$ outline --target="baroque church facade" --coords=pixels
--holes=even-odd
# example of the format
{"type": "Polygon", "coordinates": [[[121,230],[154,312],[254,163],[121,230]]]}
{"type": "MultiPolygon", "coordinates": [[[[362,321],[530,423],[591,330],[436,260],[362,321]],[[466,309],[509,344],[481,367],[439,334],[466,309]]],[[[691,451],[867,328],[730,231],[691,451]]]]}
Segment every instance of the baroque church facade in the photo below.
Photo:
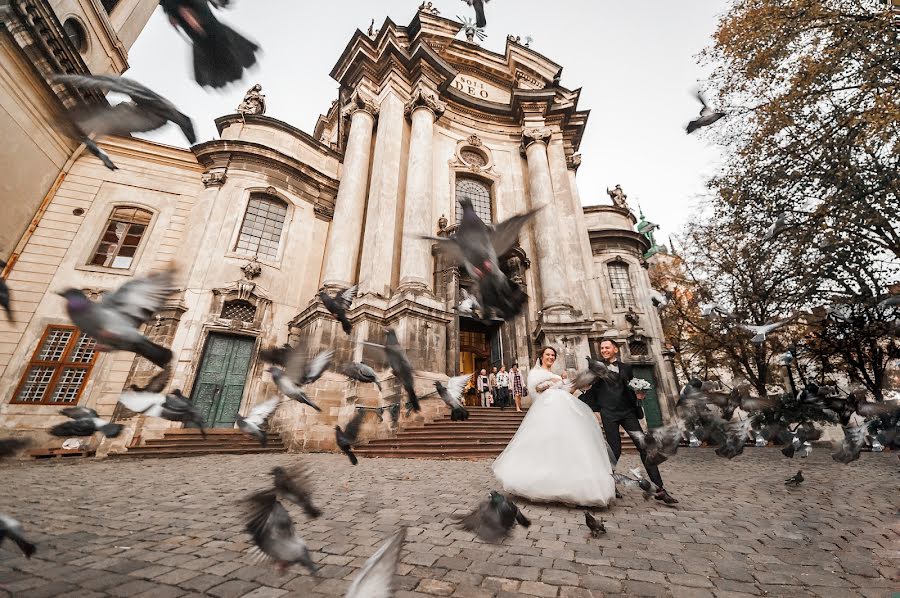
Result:
{"type": "MultiPolygon", "coordinates": [[[[77,152],[45,164],[47,188],[3,187],[4,213],[18,194],[31,213],[16,237],[0,246],[9,265],[3,270],[14,296],[15,322],[0,321],[0,427],[58,446],[45,432],[62,419],[58,409],[78,403],[127,425],[125,434],[100,446],[99,453],[117,452],[179,424],[137,416],[116,406],[122,388],[147,381],[155,367],[128,353],[97,353],[92,340],[69,324],[58,291],[76,286],[95,298],[136,276],[176,264],[179,291],[144,331],[152,340],[173,348],[171,388],[181,388],[204,413],[210,427],[233,427],[236,416],[277,392],[258,357],[260,348],[288,342],[336,350],[336,360],[358,359],[374,365],[384,381],[383,393],[330,372],[308,390],[322,413],[291,403],[280,408],[271,423],[295,449],[332,450],[335,424],[346,421],[357,406],[381,407],[400,392],[388,369],[376,366],[382,356],[361,341],[382,342],[388,325],[409,350],[419,393],[432,393],[434,380],[516,362],[526,371],[544,343],[558,348],[561,367],[579,370],[607,337],[621,343],[623,355],[654,388],[645,406],[650,426],[671,418],[677,389],[643,259],[654,250],[651,234],[635,231],[636,218],[624,204],[582,207],[576,176],[581,160],[578,150],[590,113],[578,107],[580,91],[559,86],[561,66],[510,37],[501,55],[459,37],[464,24],[443,17],[424,3],[408,26],[387,20],[377,33],[355,32],[330,74],[340,84],[340,98],[320,118],[311,134],[269,115],[251,92],[238,113],[216,119],[219,137],[184,150],[132,138],[102,138],[100,145],[120,168],[109,172],[95,157],[77,152]],[[458,315],[456,308],[466,275],[435,252],[426,235],[452,236],[460,214],[457,199],[468,196],[485,222],[496,222],[543,205],[501,264],[507,274],[524,287],[529,298],[524,311],[511,321],[492,326],[458,315]],[[359,285],[349,315],[354,331],[349,339],[315,296],[320,289],[333,290],[359,285]]],[[[66,34],[59,2],[12,0],[20,8],[2,31],[7,72],[31,62],[30,78],[17,84],[44,94],[47,113],[76,101],[46,82],[52,72],[121,72],[126,64],[91,64],[66,34]],[[40,6],[48,27],[36,27],[26,6],[40,6]],[[70,62],[54,64],[50,34],[70,62]]],[[[152,2],[122,0],[106,14],[96,13],[119,48],[127,46],[149,17],[152,2]],[[115,29],[117,10],[127,3],[131,20],[115,29]]],[[[401,419],[401,426],[416,426],[443,413],[440,401],[424,401],[422,413],[401,419]]],[[[387,437],[397,430],[374,421],[363,428],[366,438],[387,437]]],[[[35,112],[33,127],[47,127],[48,119],[35,112]]]]}

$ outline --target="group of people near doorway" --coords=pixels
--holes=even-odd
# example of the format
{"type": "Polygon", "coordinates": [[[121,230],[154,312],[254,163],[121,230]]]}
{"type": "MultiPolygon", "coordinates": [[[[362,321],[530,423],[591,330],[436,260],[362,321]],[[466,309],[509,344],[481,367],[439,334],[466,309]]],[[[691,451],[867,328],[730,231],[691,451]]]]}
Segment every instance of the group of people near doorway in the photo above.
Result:
{"type": "Polygon", "coordinates": [[[508,372],[505,366],[493,367],[489,374],[486,369],[482,369],[476,379],[476,388],[482,407],[497,407],[504,409],[510,406],[510,398],[513,402],[517,411],[521,412],[521,405],[523,396],[527,396],[527,391],[518,364],[514,362],[508,372]]]}

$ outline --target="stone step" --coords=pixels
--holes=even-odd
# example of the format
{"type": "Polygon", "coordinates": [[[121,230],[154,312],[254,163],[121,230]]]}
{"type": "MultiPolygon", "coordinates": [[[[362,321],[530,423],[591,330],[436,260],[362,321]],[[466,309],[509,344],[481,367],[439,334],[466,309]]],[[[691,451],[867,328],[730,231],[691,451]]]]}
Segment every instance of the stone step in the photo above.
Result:
{"type": "Polygon", "coordinates": [[[391,448],[375,449],[358,448],[354,451],[358,456],[368,458],[400,458],[423,459],[494,459],[503,451],[495,448],[470,448],[455,450],[449,450],[441,448],[423,449],[395,449],[391,448]]]}
{"type": "Polygon", "coordinates": [[[109,455],[118,458],[156,457],[160,458],[215,454],[240,454],[285,452],[287,449],[279,433],[275,432],[269,433],[267,446],[263,447],[254,439],[233,428],[216,428],[207,430],[207,438],[204,438],[198,428],[173,428],[165,431],[163,438],[147,439],[142,445],[130,447],[127,452],[109,455]]]}
{"type": "Polygon", "coordinates": [[[438,448],[442,447],[451,448],[465,448],[469,447],[478,448],[486,448],[490,447],[503,449],[508,445],[508,441],[482,440],[445,440],[425,439],[412,441],[408,439],[383,439],[379,440],[374,440],[365,445],[365,450],[388,447],[397,448],[438,448]]]}
{"type": "Polygon", "coordinates": [[[196,448],[189,450],[183,450],[167,448],[153,448],[135,447],[123,453],[110,453],[110,458],[170,458],[185,457],[214,454],[245,454],[268,453],[285,453],[285,447],[275,447],[269,446],[265,448],[257,445],[256,447],[220,447],[196,448]]]}

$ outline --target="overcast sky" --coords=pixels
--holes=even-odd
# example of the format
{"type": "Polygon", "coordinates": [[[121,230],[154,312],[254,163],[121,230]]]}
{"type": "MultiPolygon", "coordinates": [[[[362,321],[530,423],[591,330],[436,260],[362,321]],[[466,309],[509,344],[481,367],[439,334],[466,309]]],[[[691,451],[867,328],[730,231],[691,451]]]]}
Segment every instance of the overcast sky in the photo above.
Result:
{"type": "MultiPolygon", "coordinates": [[[[686,136],[683,126],[700,110],[691,92],[708,72],[697,64],[697,53],[709,44],[724,3],[720,0],[644,0],[638,3],[619,0],[494,0],[486,6],[488,23],[483,47],[502,54],[507,34],[534,37],[531,47],[564,67],[562,86],[583,89],[579,108],[592,110],[581,147],[583,161],[577,175],[583,204],[610,203],[605,189],[621,183],[633,207],[638,199],[647,217],[662,226],[662,242],[692,216],[697,197],[704,192],[704,179],[716,169],[718,149],[698,136],[686,136]]],[[[260,63],[240,82],[220,92],[206,92],[193,82],[188,47],[158,10],[129,53],[130,75],[165,96],[194,118],[200,142],[216,137],[213,118],[233,112],[249,85],[260,82],[267,97],[267,114],[311,133],[317,118],[337,96],[337,84],[328,75],[356,28],[366,30],[373,17],[378,28],[387,16],[400,25],[408,24],[422,0],[335,0],[314,2],[293,0],[235,0],[233,9],[218,15],[264,48],[260,63]]],[[[432,0],[445,18],[474,14],[462,0],[432,0]]],[[[179,131],[171,125],[146,137],[171,145],[187,146],[179,131]]]]}

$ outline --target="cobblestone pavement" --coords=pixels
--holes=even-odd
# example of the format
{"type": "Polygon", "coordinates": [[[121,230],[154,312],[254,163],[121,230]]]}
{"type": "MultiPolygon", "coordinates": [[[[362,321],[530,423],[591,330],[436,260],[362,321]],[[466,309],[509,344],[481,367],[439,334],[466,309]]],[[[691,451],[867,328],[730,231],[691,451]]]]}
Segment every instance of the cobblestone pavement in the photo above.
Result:
{"type": "MultiPolygon", "coordinates": [[[[467,597],[526,595],[572,597],[618,594],[658,596],[888,596],[900,587],[896,574],[900,553],[897,518],[899,481],[897,454],[864,454],[860,461],[845,467],[832,461],[826,449],[817,449],[809,459],[788,461],[775,449],[752,449],[730,462],[705,449],[684,449],[662,467],[668,486],[682,502],[673,509],[629,491],[604,517],[610,532],[601,540],[588,539],[581,509],[521,503],[533,523],[529,530],[518,528],[506,545],[483,544],[455,526],[450,515],[465,512],[495,487],[488,462],[448,462],[368,459],[355,468],[339,455],[267,455],[211,456],[180,459],[61,463],[15,463],[2,466],[4,488],[0,511],[20,519],[40,548],[32,560],[25,560],[8,541],[0,551],[0,594],[30,597],[70,596],[79,598],[149,596],[161,598],[206,595],[218,597],[342,596],[362,562],[401,524],[409,527],[397,580],[397,597],[433,595],[467,597]],[[267,484],[269,468],[301,459],[309,464],[315,480],[316,498],[325,515],[315,521],[305,521],[299,508],[289,507],[322,570],[316,578],[295,567],[282,576],[254,560],[236,500],[267,484]],[[802,466],[806,481],[800,489],[787,489],[782,481],[802,466]]],[[[637,464],[636,456],[627,455],[619,469],[637,464]]]]}

